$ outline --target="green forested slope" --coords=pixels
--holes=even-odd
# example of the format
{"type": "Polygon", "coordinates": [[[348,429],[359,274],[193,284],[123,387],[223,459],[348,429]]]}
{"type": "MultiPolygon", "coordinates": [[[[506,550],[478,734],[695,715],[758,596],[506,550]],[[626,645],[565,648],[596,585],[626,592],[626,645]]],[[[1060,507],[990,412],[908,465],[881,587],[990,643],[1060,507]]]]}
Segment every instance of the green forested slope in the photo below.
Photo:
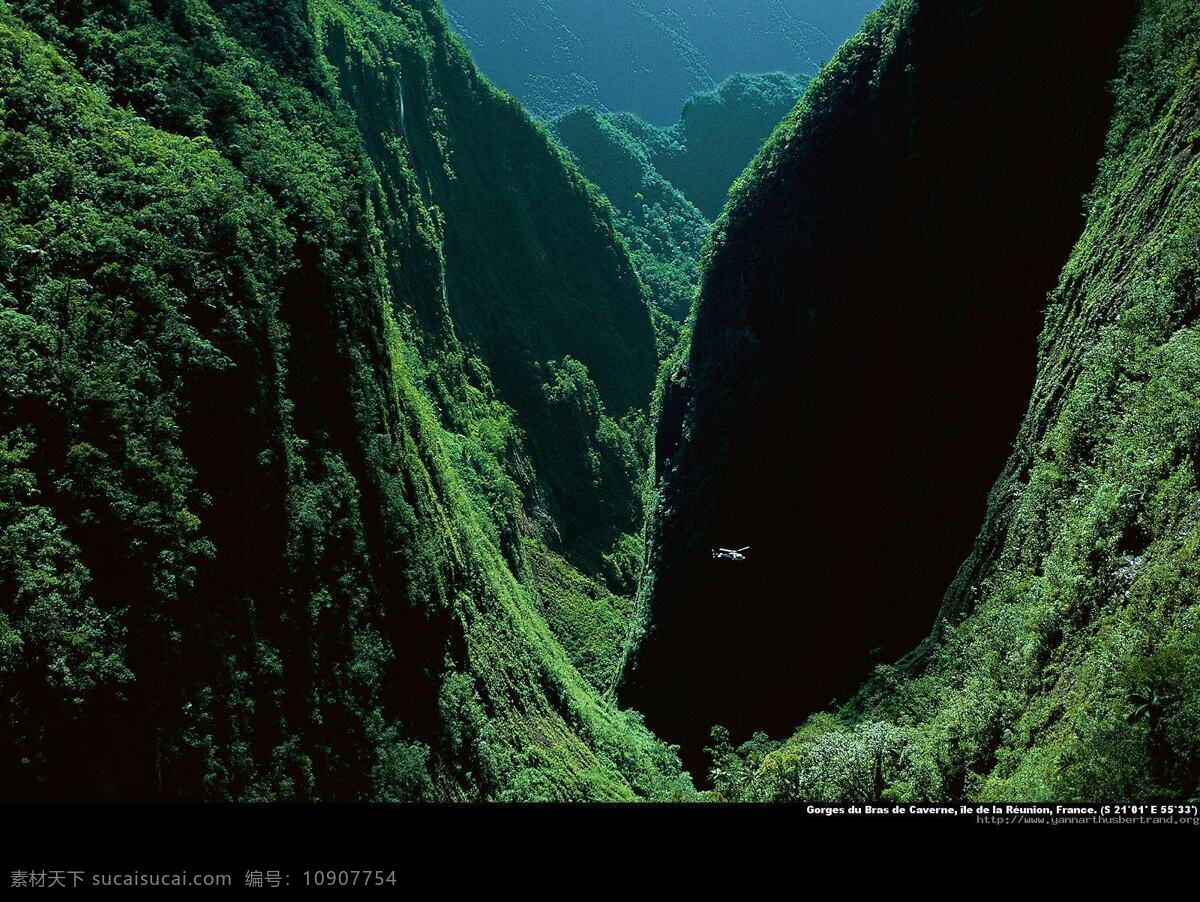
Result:
{"type": "Polygon", "coordinates": [[[715,797],[728,800],[1180,799],[1200,794],[1200,624],[1197,619],[1200,494],[1200,14],[1189,0],[1077,0],[890,1],[824,71],[739,184],[710,241],[694,318],[668,360],[653,414],[645,410],[656,358],[646,282],[678,316],[695,271],[655,271],[693,245],[703,216],[661,162],[694,139],[623,116],[572,114],[577,158],[608,203],[516,103],[480,78],[433,0],[0,0],[0,796],[7,799],[635,800],[695,797],[675,751],[607,698],[611,686],[697,763],[710,726],[715,797]],[[628,641],[650,432],[655,415],[659,487],[632,645],[628,641]],[[713,545],[753,546],[744,566],[712,561],[713,545]]]}
{"type": "Polygon", "coordinates": [[[699,278],[699,255],[710,225],[704,215],[655,169],[645,147],[619,125],[617,118],[600,114],[589,108],[575,109],[554,122],[554,135],[572,154],[584,174],[602,191],[615,208],[615,225],[625,237],[638,270],[663,312],[678,322],[684,320],[689,310],[699,278]]]}
{"type": "Polygon", "coordinates": [[[1195,798],[1200,777],[1200,574],[1200,333],[1195,326],[1200,289],[1200,9],[1179,0],[1147,0],[1123,59],[1115,90],[1118,106],[1098,180],[1090,195],[1087,225],[1046,308],[1036,384],[1009,463],[992,491],[987,519],[974,551],[945,598],[933,642],[911,662],[917,674],[889,692],[886,672],[863,694],[861,719],[883,720],[910,735],[938,764],[927,790],[909,773],[889,773],[899,792],[953,793],[959,785],[982,798],[1195,798]]]}
{"type": "MultiPolygon", "coordinates": [[[[462,47],[440,24],[418,48],[397,39],[388,13],[360,3],[350,23],[335,19],[322,46],[337,69],[341,93],[352,106],[373,157],[390,161],[398,149],[409,158],[417,188],[438,215],[448,308],[462,340],[478,351],[502,400],[515,409],[538,485],[526,491],[530,509],[547,514],[557,540],[576,561],[619,582],[606,558],[623,535],[640,529],[641,505],[627,472],[643,469],[637,447],[641,429],[626,417],[647,408],[657,360],[646,294],[593,191],[515,101],[498,94],[480,78],[462,47]],[[595,386],[603,417],[613,428],[578,436],[560,428],[555,373],[569,358],[579,375],[572,384],[586,394],[595,386]],[[371,61],[396,61],[390,70],[371,61]]],[[[570,400],[575,406],[589,402],[581,395],[570,400]]]]}
{"type": "Polygon", "coordinates": [[[817,714],[783,744],[760,736],[736,753],[725,733],[718,738],[715,773],[718,791],[725,798],[771,800],[957,799],[1024,800],[1194,799],[1200,790],[1200,625],[1197,614],[1200,525],[1200,336],[1196,321],[1200,278],[1200,11],[1187,0],[1145,0],[1114,84],[1116,107],[1098,177],[1088,198],[1086,223],[1044,311],[1035,387],[1007,464],[992,490],[983,531],[945,598],[932,638],[897,666],[881,666],[852,703],[834,714],[817,714]]]}
{"type": "Polygon", "coordinates": [[[710,219],[716,219],[725,207],[731,186],[755,156],[775,128],[801,97],[808,83],[809,78],[773,73],[762,75],[733,75],[713,90],[694,94],[685,105],[679,123],[646,139],[651,157],[658,170],[710,219]]]}
{"type": "Polygon", "coordinates": [[[1112,107],[1108,86],[1132,22],[1133,0],[1111,0],[1094,16],[1091,3],[972,0],[962,3],[891,2],[884,5],[823,71],[744,177],[710,240],[689,348],[666,379],[658,430],[659,499],[652,520],[639,628],[622,681],[621,696],[697,761],[711,725],[722,722],[740,739],[759,729],[781,734],[812,710],[853,692],[875,663],[897,658],[926,636],[943,592],[969,550],[1030,393],[1041,308],[1080,230],[1082,201],[1095,173],[1112,107]],[[714,560],[711,548],[752,546],[748,562],[714,560]]]}
{"type": "MultiPolygon", "coordinates": [[[[616,210],[615,224],[628,243],[634,263],[659,308],[678,323],[689,313],[699,281],[699,257],[712,220],[724,207],[730,187],[802,94],[808,79],[775,73],[766,75],[734,75],[712,92],[699,93],[688,99],[679,122],[669,128],[658,128],[629,113],[607,114],[582,106],[553,121],[554,136],[569,150],[582,171],[606,196],[616,210]]],[[[659,329],[672,338],[676,330],[665,322],[659,329]]],[[[660,339],[660,353],[670,347],[660,339]]]]}
{"type": "MultiPolygon", "coordinates": [[[[642,330],[649,374],[654,356],[642,294],[599,203],[525,115],[481,81],[447,31],[437,3],[319,0],[273,4],[187,0],[60,3],[0,3],[0,680],[0,780],[5,798],[397,799],[424,798],[621,799],[686,792],[676,759],[629,715],[605,704],[571,664],[538,610],[546,593],[525,559],[526,535],[554,533],[527,511],[540,494],[520,425],[454,323],[455,265],[490,222],[450,224],[483,201],[454,197],[456,179],[493,197],[522,194],[535,176],[555,199],[516,250],[572,254],[544,238],[548,228],[597,240],[579,268],[600,282],[595,294],[534,286],[584,327],[642,330]],[[477,116],[500,137],[491,144],[455,139],[477,116]],[[410,106],[403,116],[385,118],[376,93],[410,106]]],[[[624,412],[642,392],[634,359],[595,360],[558,394],[584,397],[597,430],[607,422],[600,398],[624,412]]],[[[633,452],[622,430],[571,438],[586,467],[624,466],[633,452]],[[606,464],[605,446],[625,456],[606,464]]],[[[529,345],[569,357],[571,341],[551,334],[529,345]]]]}

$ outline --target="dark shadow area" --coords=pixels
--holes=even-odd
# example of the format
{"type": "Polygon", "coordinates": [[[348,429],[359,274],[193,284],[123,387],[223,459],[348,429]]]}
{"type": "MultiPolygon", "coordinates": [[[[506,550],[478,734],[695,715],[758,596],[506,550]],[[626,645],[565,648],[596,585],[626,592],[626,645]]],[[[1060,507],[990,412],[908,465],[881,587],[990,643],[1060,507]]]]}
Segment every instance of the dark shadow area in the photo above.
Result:
{"type": "Polygon", "coordinates": [[[1081,229],[1081,199],[1092,181],[1111,111],[1109,89],[1134,3],[977,2],[920,5],[892,36],[895,47],[881,54],[879,35],[846,54],[814,93],[800,130],[731,212],[729,225],[705,278],[689,362],[665,400],[658,442],[664,496],[652,545],[648,633],[625,675],[620,700],[646,713],[648,725],[669,741],[682,743],[687,762],[698,772],[707,764],[701,751],[713,724],[728,725],[736,739],[759,729],[782,735],[835,697],[845,699],[878,662],[894,660],[923,637],[983,518],[986,493],[1002,467],[1032,386],[1043,302],[1081,229]],[[712,560],[711,547],[753,546],[746,563],[712,560]]]}

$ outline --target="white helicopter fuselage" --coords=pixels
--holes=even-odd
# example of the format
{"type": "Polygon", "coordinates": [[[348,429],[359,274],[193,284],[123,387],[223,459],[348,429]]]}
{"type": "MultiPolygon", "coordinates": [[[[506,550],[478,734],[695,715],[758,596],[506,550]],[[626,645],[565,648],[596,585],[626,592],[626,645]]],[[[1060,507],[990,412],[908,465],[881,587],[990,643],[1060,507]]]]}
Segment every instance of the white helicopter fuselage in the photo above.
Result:
{"type": "Polygon", "coordinates": [[[745,552],[749,551],[749,546],[741,549],[734,549],[720,548],[712,550],[712,557],[716,560],[727,560],[737,562],[743,562],[747,560],[745,552]]]}

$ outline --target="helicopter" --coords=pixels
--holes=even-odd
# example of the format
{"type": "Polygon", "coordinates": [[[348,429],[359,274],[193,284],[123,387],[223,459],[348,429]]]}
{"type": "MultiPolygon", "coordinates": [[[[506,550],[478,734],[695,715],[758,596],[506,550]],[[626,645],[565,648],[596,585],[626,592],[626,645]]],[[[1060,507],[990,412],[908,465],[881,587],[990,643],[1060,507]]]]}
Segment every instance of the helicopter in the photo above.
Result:
{"type": "Polygon", "coordinates": [[[720,548],[712,550],[712,556],[714,560],[727,560],[737,562],[743,562],[747,560],[746,554],[750,549],[750,545],[739,549],[720,548]]]}

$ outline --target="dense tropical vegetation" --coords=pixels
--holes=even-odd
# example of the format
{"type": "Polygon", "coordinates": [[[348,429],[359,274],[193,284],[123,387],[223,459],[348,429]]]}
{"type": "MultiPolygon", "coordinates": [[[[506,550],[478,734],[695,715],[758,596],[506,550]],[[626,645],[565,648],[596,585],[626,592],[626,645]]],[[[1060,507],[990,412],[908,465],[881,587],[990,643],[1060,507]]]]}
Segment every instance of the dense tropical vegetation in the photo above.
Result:
{"type": "Polygon", "coordinates": [[[633,262],[659,310],[668,317],[659,321],[659,351],[664,357],[690,309],[699,281],[701,251],[712,221],[724,206],[731,186],[775,128],[803,94],[807,79],[774,73],[760,76],[735,75],[713,91],[697,94],[687,101],[680,121],[669,128],[657,128],[629,113],[603,114],[590,107],[576,108],[553,122],[553,135],[569,150],[585,176],[593,182],[613,205],[615,225],[628,244],[633,262]]]}
{"type": "MultiPolygon", "coordinates": [[[[691,0],[621,0],[613,28],[632,28],[686,79],[660,87],[693,95],[673,126],[655,98],[646,120],[558,80],[529,88],[545,125],[481,75],[435,0],[0,0],[0,796],[5,799],[479,801],[903,801],[1196,798],[1200,788],[1200,14],[1191,0],[885,2],[815,78],[737,75],[716,86],[712,35],[726,34],[730,65],[749,47],[811,56],[821,44],[792,1],[742,5],[738,28],[719,30],[691,0]],[[718,546],[752,548],[744,562],[713,559],[718,546]]],[[[585,4],[520,4],[521,20],[452,0],[455,25],[474,43],[523,21],[540,35],[579,35],[585,4]]]]}
{"type": "Polygon", "coordinates": [[[643,706],[649,723],[677,740],[688,735],[660,699],[696,673],[663,686],[665,658],[677,672],[692,661],[670,643],[707,642],[698,679],[740,688],[733,709],[704,696],[694,729],[719,720],[708,745],[716,796],[741,801],[1193,799],[1200,790],[1200,633],[1197,574],[1200,371],[1195,319],[1200,275],[1200,11],[1180,0],[1109,5],[1083,29],[1084,4],[975,3],[952,7],[900,1],[888,3],[840,53],[746,177],[712,241],[691,347],[667,389],[659,441],[663,486],[643,614],[647,634],[626,673],[625,698],[643,706]],[[886,213],[880,225],[899,242],[896,255],[867,231],[881,282],[849,277],[843,256],[821,277],[827,247],[808,230],[817,221],[832,241],[848,241],[815,185],[831,185],[849,229],[864,229],[860,201],[886,213]],[[785,530],[788,549],[756,534],[755,550],[780,555],[734,577],[679,575],[705,552],[714,523],[785,530]],[[932,635],[895,664],[870,646],[894,642],[916,586],[928,605],[959,554],[967,558],[941,604],[932,635]],[[958,503],[980,489],[983,470],[968,477],[959,458],[1007,454],[972,549],[958,549],[971,518],[949,517],[943,491],[958,503]],[[835,419],[793,386],[786,395],[803,420],[793,434],[783,431],[784,412],[764,401],[797,376],[856,411],[835,419]],[[793,666],[781,667],[759,636],[793,628],[771,594],[803,607],[814,637],[788,635],[793,666]],[[972,18],[1004,46],[985,64],[973,40],[970,64],[935,40],[971,27],[959,15],[972,18]],[[905,166],[893,175],[880,158],[841,168],[850,136],[865,157],[889,140],[896,105],[905,166]],[[1022,135],[1037,134],[1037,159],[1013,164],[1026,188],[1014,194],[1001,172],[980,177],[1022,135]],[[775,304],[794,317],[794,269],[806,270],[803,329],[815,337],[780,346],[775,304]],[[1038,283],[1058,256],[1022,246],[1018,233],[1032,228],[1037,241],[1075,244],[1044,305],[1038,283]],[[1058,215],[1036,210],[1053,186],[1091,181],[1082,236],[1069,212],[1074,192],[1063,193],[1058,215]],[[961,140],[989,151],[967,159],[946,129],[987,111],[991,102],[1010,109],[995,126],[967,129],[961,140]],[[919,248],[901,241],[896,207],[879,202],[900,184],[917,213],[919,248]],[[1017,384],[1028,406],[1020,424],[984,448],[980,442],[1007,407],[1017,384]],[[779,719],[821,705],[812,681],[850,701],[813,715],[789,737],[779,719]],[[1061,27],[1081,81],[1071,84],[1054,62],[1053,33],[1061,27]],[[971,320],[997,303],[1006,319],[973,338],[971,320]],[[917,358],[934,359],[936,381],[904,386],[923,371],[917,358]],[[948,87],[942,73],[970,71],[985,81],[948,87]],[[1022,379],[1025,343],[1037,356],[1036,381],[1022,379]],[[830,500],[805,485],[815,476],[837,488],[830,500]],[[1107,125],[1107,142],[1091,151],[1096,115],[1107,125]],[[1095,95],[1112,73],[1116,110],[1095,95]],[[757,270],[746,263],[746,243],[768,252],[757,270]],[[1042,322],[1038,338],[1018,315],[1022,304],[1042,322]],[[989,267],[1021,262],[1020,284],[989,267]],[[837,460],[812,450],[837,434],[837,460]],[[791,488],[771,460],[799,468],[791,488]],[[736,447],[750,444],[759,454],[751,471],[736,447]],[[762,342],[749,359],[739,329],[762,342]],[[765,457],[757,433],[774,445],[795,440],[765,457]],[[1021,53],[1028,81],[1004,58],[1021,53]],[[1006,372],[1004,394],[990,395],[998,371],[1006,372]],[[877,383],[886,372],[904,391],[877,383]]]}
{"type": "MultiPolygon", "coordinates": [[[[624,533],[638,529],[638,442],[656,359],[648,304],[601,200],[518,105],[480,80],[435,3],[315,0],[274,4],[189,0],[58,3],[24,0],[0,4],[0,329],[0,456],[0,681],[6,702],[0,724],[4,797],[269,799],[598,798],[676,797],[691,790],[674,754],[590,685],[546,624],[568,636],[612,596],[559,557],[572,553],[615,581],[632,579],[624,533]],[[501,357],[488,337],[509,342],[501,357]],[[572,430],[547,428],[571,416],[572,430]]],[[[602,654],[574,659],[596,679],[602,654]]]]}

